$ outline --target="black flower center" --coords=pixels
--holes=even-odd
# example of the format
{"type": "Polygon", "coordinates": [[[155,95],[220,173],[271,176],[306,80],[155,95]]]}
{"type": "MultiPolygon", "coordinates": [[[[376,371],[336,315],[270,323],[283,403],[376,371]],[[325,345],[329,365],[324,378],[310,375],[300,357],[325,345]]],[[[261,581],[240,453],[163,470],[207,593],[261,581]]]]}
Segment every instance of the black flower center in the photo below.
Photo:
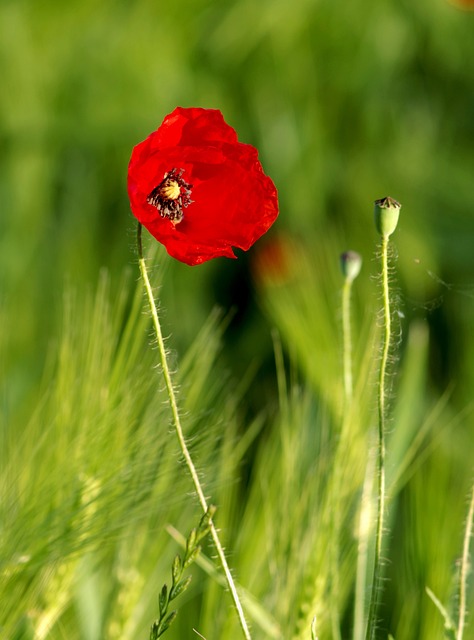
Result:
{"type": "Polygon", "coordinates": [[[191,193],[192,185],[183,180],[182,175],[185,169],[174,168],[165,174],[162,181],[153,189],[147,197],[147,202],[156,208],[162,217],[170,219],[173,224],[177,224],[183,220],[184,216],[183,209],[189,205],[192,201],[190,197],[191,193]]]}

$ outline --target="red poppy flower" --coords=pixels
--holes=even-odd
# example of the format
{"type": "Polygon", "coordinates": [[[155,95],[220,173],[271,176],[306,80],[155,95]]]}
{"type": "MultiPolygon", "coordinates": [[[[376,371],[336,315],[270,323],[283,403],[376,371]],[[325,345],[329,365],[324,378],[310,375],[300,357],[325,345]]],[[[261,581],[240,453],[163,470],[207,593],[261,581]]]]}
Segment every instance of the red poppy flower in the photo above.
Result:
{"type": "Polygon", "coordinates": [[[248,250],[270,227],[278,215],[278,202],[276,189],[271,179],[264,174],[255,148],[239,142],[233,128],[226,124],[219,110],[179,107],[166,117],[159,128],[133,149],[128,171],[128,190],[132,212],[141,224],[160,242],[164,245],[171,256],[192,266],[219,256],[235,258],[232,247],[248,250]]]}

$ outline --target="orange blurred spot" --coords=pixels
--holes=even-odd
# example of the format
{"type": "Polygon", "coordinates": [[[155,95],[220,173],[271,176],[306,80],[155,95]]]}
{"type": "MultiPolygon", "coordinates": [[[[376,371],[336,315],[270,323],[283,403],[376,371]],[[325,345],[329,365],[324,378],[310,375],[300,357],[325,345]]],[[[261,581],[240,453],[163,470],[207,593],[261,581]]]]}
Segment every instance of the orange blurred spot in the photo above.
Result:
{"type": "Polygon", "coordinates": [[[457,8],[468,11],[474,11],[474,0],[448,0],[450,4],[456,7],[457,8]]]}
{"type": "Polygon", "coordinates": [[[285,284],[293,278],[298,269],[298,249],[294,241],[286,236],[280,234],[264,240],[257,246],[253,256],[252,265],[252,273],[258,285],[265,286],[272,286],[285,284]]]}

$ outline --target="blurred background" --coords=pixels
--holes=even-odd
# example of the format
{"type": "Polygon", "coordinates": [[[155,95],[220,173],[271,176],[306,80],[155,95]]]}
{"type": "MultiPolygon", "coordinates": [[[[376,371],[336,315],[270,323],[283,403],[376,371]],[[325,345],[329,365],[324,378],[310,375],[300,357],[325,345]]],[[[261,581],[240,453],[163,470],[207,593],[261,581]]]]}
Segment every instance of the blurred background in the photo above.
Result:
{"type": "MultiPolygon", "coordinates": [[[[0,0],[0,354],[0,374],[3,416],[28,410],[28,399],[42,379],[49,348],[59,334],[65,286],[94,291],[104,268],[110,273],[111,290],[119,291],[128,269],[136,279],[135,222],[129,210],[126,188],[127,165],[133,146],[146,137],[176,105],[219,108],[242,141],[257,146],[265,172],[272,177],[279,191],[280,215],[272,230],[252,250],[235,261],[221,259],[192,268],[169,259],[164,251],[157,252],[153,276],[164,285],[160,293],[165,334],[172,334],[172,348],[179,353],[187,349],[216,304],[234,314],[224,337],[223,356],[231,376],[239,377],[255,362],[262,372],[262,387],[247,397],[252,415],[275,395],[271,330],[275,322],[262,300],[262,288],[286,276],[293,266],[279,250],[289,242],[315,261],[317,279],[331,281],[329,300],[337,333],[339,253],[351,248],[365,258],[355,303],[361,316],[376,313],[377,304],[366,309],[364,298],[377,295],[376,233],[372,221],[374,200],[390,194],[403,205],[395,240],[394,271],[402,328],[418,318],[429,326],[429,389],[440,394],[449,386],[455,411],[461,412],[471,405],[474,380],[474,14],[466,1],[418,0],[340,2],[336,0],[186,0],[179,2],[107,0],[0,0]]],[[[461,480],[451,479],[459,491],[461,515],[470,467],[474,430],[471,417],[461,422],[462,440],[449,443],[465,463],[461,480]]],[[[284,346],[291,351],[291,335],[284,346]]]]}
{"type": "MultiPolygon", "coordinates": [[[[474,285],[472,177],[474,160],[474,14],[444,0],[339,3],[331,0],[214,1],[188,0],[179,3],[73,0],[66,5],[53,1],[2,0],[0,7],[0,61],[2,72],[0,99],[0,291],[2,306],[9,311],[2,332],[12,357],[5,367],[10,383],[24,389],[37,374],[45,344],[54,330],[51,323],[65,280],[94,285],[103,265],[115,273],[135,267],[134,228],[126,193],[126,169],[132,147],[149,134],[176,105],[219,108],[243,141],[258,146],[263,167],[278,186],[281,212],[272,234],[295,237],[312,252],[333,237],[341,251],[351,247],[365,256],[365,276],[370,271],[376,237],[372,223],[372,201],[389,194],[404,205],[397,237],[399,274],[405,314],[427,315],[436,332],[434,375],[441,384],[454,376],[459,387],[472,390],[474,367],[459,367],[474,358],[472,334],[474,285]]],[[[167,266],[172,284],[163,289],[167,318],[177,345],[187,344],[215,304],[239,308],[230,336],[248,355],[260,349],[261,336],[250,324],[258,320],[248,272],[258,247],[237,262],[219,260],[192,270],[176,262],[167,266]]]]}

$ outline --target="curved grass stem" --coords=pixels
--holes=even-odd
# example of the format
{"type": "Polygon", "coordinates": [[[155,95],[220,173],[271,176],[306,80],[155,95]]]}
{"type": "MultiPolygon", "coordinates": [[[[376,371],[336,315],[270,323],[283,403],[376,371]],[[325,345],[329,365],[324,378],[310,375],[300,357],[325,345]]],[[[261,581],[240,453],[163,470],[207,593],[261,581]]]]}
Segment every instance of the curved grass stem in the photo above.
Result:
{"type": "MultiPolygon", "coordinates": [[[[144,284],[150,308],[159,351],[163,375],[165,382],[175,430],[183,456],[192,479],[199,502],[204,513],[208,512],[208,504],[196,469],[185,441],[178,409],[175,390],[171,379],[161,327],[151,285],[149,280],[144,258],[142,244],[142,226],[138,222],[137,235],[138,258],[140,271],[144,284]]],[[[210,532],[221,563],[243,634],[246,640],[251,640],[251,636],[233,578],[226,559],[223,547],[216,528],[211,518],[210,523],[210,532]]]]}
{"type": "Polygon", "coordinates": [[[373,574],[366,635],[366,640],[374,640],[377,621],[378,597],[382,571],[382,561],[385,503],[385,422],[386,412],[385,408],[387,367],[390,348],[391,332],[391,319],[388,274],[388,235],[382,235],[381,251],[382,287],[383,309],[383,324],[384,330],[383,335],[382,354],[380,364],[378,386],[378,423],[377,482],[378,503],[373,574]]]}

